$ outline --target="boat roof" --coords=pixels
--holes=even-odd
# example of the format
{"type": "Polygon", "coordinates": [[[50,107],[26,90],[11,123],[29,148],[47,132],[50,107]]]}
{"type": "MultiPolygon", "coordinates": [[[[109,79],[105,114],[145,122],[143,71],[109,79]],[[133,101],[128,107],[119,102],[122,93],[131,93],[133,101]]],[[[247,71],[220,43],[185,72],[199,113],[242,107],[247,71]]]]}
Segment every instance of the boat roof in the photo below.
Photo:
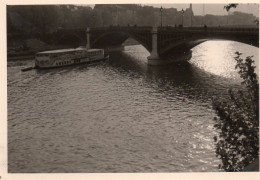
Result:
{"type": "Polygon", "coordinates": [[[88,50],[85,48],[79,47],[81,48],[74,48],[76,49],[72,48],[68,49],[63,49],[53,50],[45,51],[37,53],[38,54],[50,54],[57,53],[70,52],[74,52],[78,51],[87,50],[89,52],[100,50],[103,50],[101,49],[88,49],[88,50]]]}

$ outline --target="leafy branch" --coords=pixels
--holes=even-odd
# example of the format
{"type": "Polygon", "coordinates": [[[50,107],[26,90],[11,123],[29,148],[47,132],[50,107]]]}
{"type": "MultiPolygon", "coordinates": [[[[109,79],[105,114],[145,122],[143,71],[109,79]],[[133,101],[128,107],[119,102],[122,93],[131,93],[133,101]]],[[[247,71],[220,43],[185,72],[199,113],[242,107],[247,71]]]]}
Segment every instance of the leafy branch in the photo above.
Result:
{"type": "Polygon", "coordinates": [[[257,74],[255,72],[255,68],[254,63],[253,56],[248,56],[245,60],[241,58],[242,53],[236,52],[236,56],[235,59],[237,63],[236,67],[240,76],[243,80],[241,84],[245,88],[237,91],[229,90],[229,97],[225,99],[221,99],[213,98],[213,107],[217,114],[217,117],[214,118],[216,123],[214,127],[220,132],[219,135],[214,137],[216,144],[216,152],[217,156],[222,160],[222,164],[218,167],[227,171],[241,171],[248,165],[258,157],[259,151],[259,86],[257,74]]]}
{"type": "Polygon", "coordinates": [[[231,8],[236,8],[238,5],[238,3],[232,3],[230,4],[229,4],[225,6],[224,5],[224,10],[225,8],[228,12],[231,8]]]}

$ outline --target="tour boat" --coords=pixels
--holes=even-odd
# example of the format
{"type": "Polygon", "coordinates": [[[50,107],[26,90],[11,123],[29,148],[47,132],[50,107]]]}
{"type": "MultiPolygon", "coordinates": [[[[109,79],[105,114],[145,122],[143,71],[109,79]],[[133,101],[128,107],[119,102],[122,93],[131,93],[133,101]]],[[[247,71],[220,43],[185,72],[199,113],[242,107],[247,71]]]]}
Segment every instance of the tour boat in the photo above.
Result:
{"type": "Polygon", "coordinates": [[[35,67],[33,68],[41,69],[46,68],[50,68],[68,66],[72,65],[85,63],[97,61],[104,60],[108,59],[108,56],[105,57],[103,49],[87,49],[84,47],[78,47],[80,48],[73,49],[69,49],[53,50],[41,52],[37,53],[35,57],[35,67]]]}

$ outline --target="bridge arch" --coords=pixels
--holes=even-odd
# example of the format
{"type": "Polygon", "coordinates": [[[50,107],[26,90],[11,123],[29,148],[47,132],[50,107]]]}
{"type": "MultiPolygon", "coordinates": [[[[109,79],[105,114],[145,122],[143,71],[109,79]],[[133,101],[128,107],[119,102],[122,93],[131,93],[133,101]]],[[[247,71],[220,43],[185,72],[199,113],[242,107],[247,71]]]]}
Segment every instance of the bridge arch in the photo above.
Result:
{"type": "Polygon", "coordinates": [[[159,53],[161,56],[166,55],[167,55],[170,53],[174,53],[184,51],[182,52],[187,51],[191,49],[204,42],[212,40],[224,40],[237,42],[247,44],[253,46],[258,47],[258,43],[257,42],[253,43],[247,39],[230,38],[226,37],[225,38],[221,37],[217,38],[217,37],[212,38],[210,37],[206,38],[200,37],[202,38],[191,38],[183,39],[178,41],[174,41],[168,44],[168,46],[160,50],[159,53]]]}
{"type": "Polygon", "coordinates": [[[77,45],[84,45],[86,41],[85,39],[84,39],[79,35],[75,33],[66,33],[62,34],[61,33],[58,37],[57,35],[57,42],[60,43],[70,44],[77,45]]]}
{"type": "Polygon", "coordinates": [[[102,48],[115,45],[115,46],[120,45],[126,40],[129,38],[131,38],[137,41],[138,42],[149,52],[151,51],[151,41],[149,38],[145,38],[138,35],[130,32],[118,31],[109,31],[99,34],[93,34],[91,32],[90,39],[90,46],[94,48],[102,48]]]}

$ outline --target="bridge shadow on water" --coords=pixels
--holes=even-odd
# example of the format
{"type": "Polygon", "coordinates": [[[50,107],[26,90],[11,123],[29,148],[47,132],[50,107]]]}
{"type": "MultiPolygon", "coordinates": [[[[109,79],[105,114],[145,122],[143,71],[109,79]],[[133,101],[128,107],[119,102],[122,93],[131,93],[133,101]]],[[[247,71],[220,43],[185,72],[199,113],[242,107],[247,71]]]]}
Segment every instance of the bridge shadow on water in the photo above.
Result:
{"type": "Polygon", "coordinates": [[[207,103],[211,102],[211,98],[214,96],[226,96],[229,88],[239,88],[240,82],[236,80],[227,78],[210,73],[206,71],[187,61],[180,62],[168,65],[156,66],[151,66],[147,65],[146,59],[138,59],[129,55],[129,54],[122,52],[118,52],[111,55],[110,66],[120,70],[122,72],[128,72],[134,78],[144,78],[147,83],[145,84],[150,84],[160,92],[169,95],[173,96],[177,94],[189,99],[192,99],[196,101],[207,102],[207,103]]]}

